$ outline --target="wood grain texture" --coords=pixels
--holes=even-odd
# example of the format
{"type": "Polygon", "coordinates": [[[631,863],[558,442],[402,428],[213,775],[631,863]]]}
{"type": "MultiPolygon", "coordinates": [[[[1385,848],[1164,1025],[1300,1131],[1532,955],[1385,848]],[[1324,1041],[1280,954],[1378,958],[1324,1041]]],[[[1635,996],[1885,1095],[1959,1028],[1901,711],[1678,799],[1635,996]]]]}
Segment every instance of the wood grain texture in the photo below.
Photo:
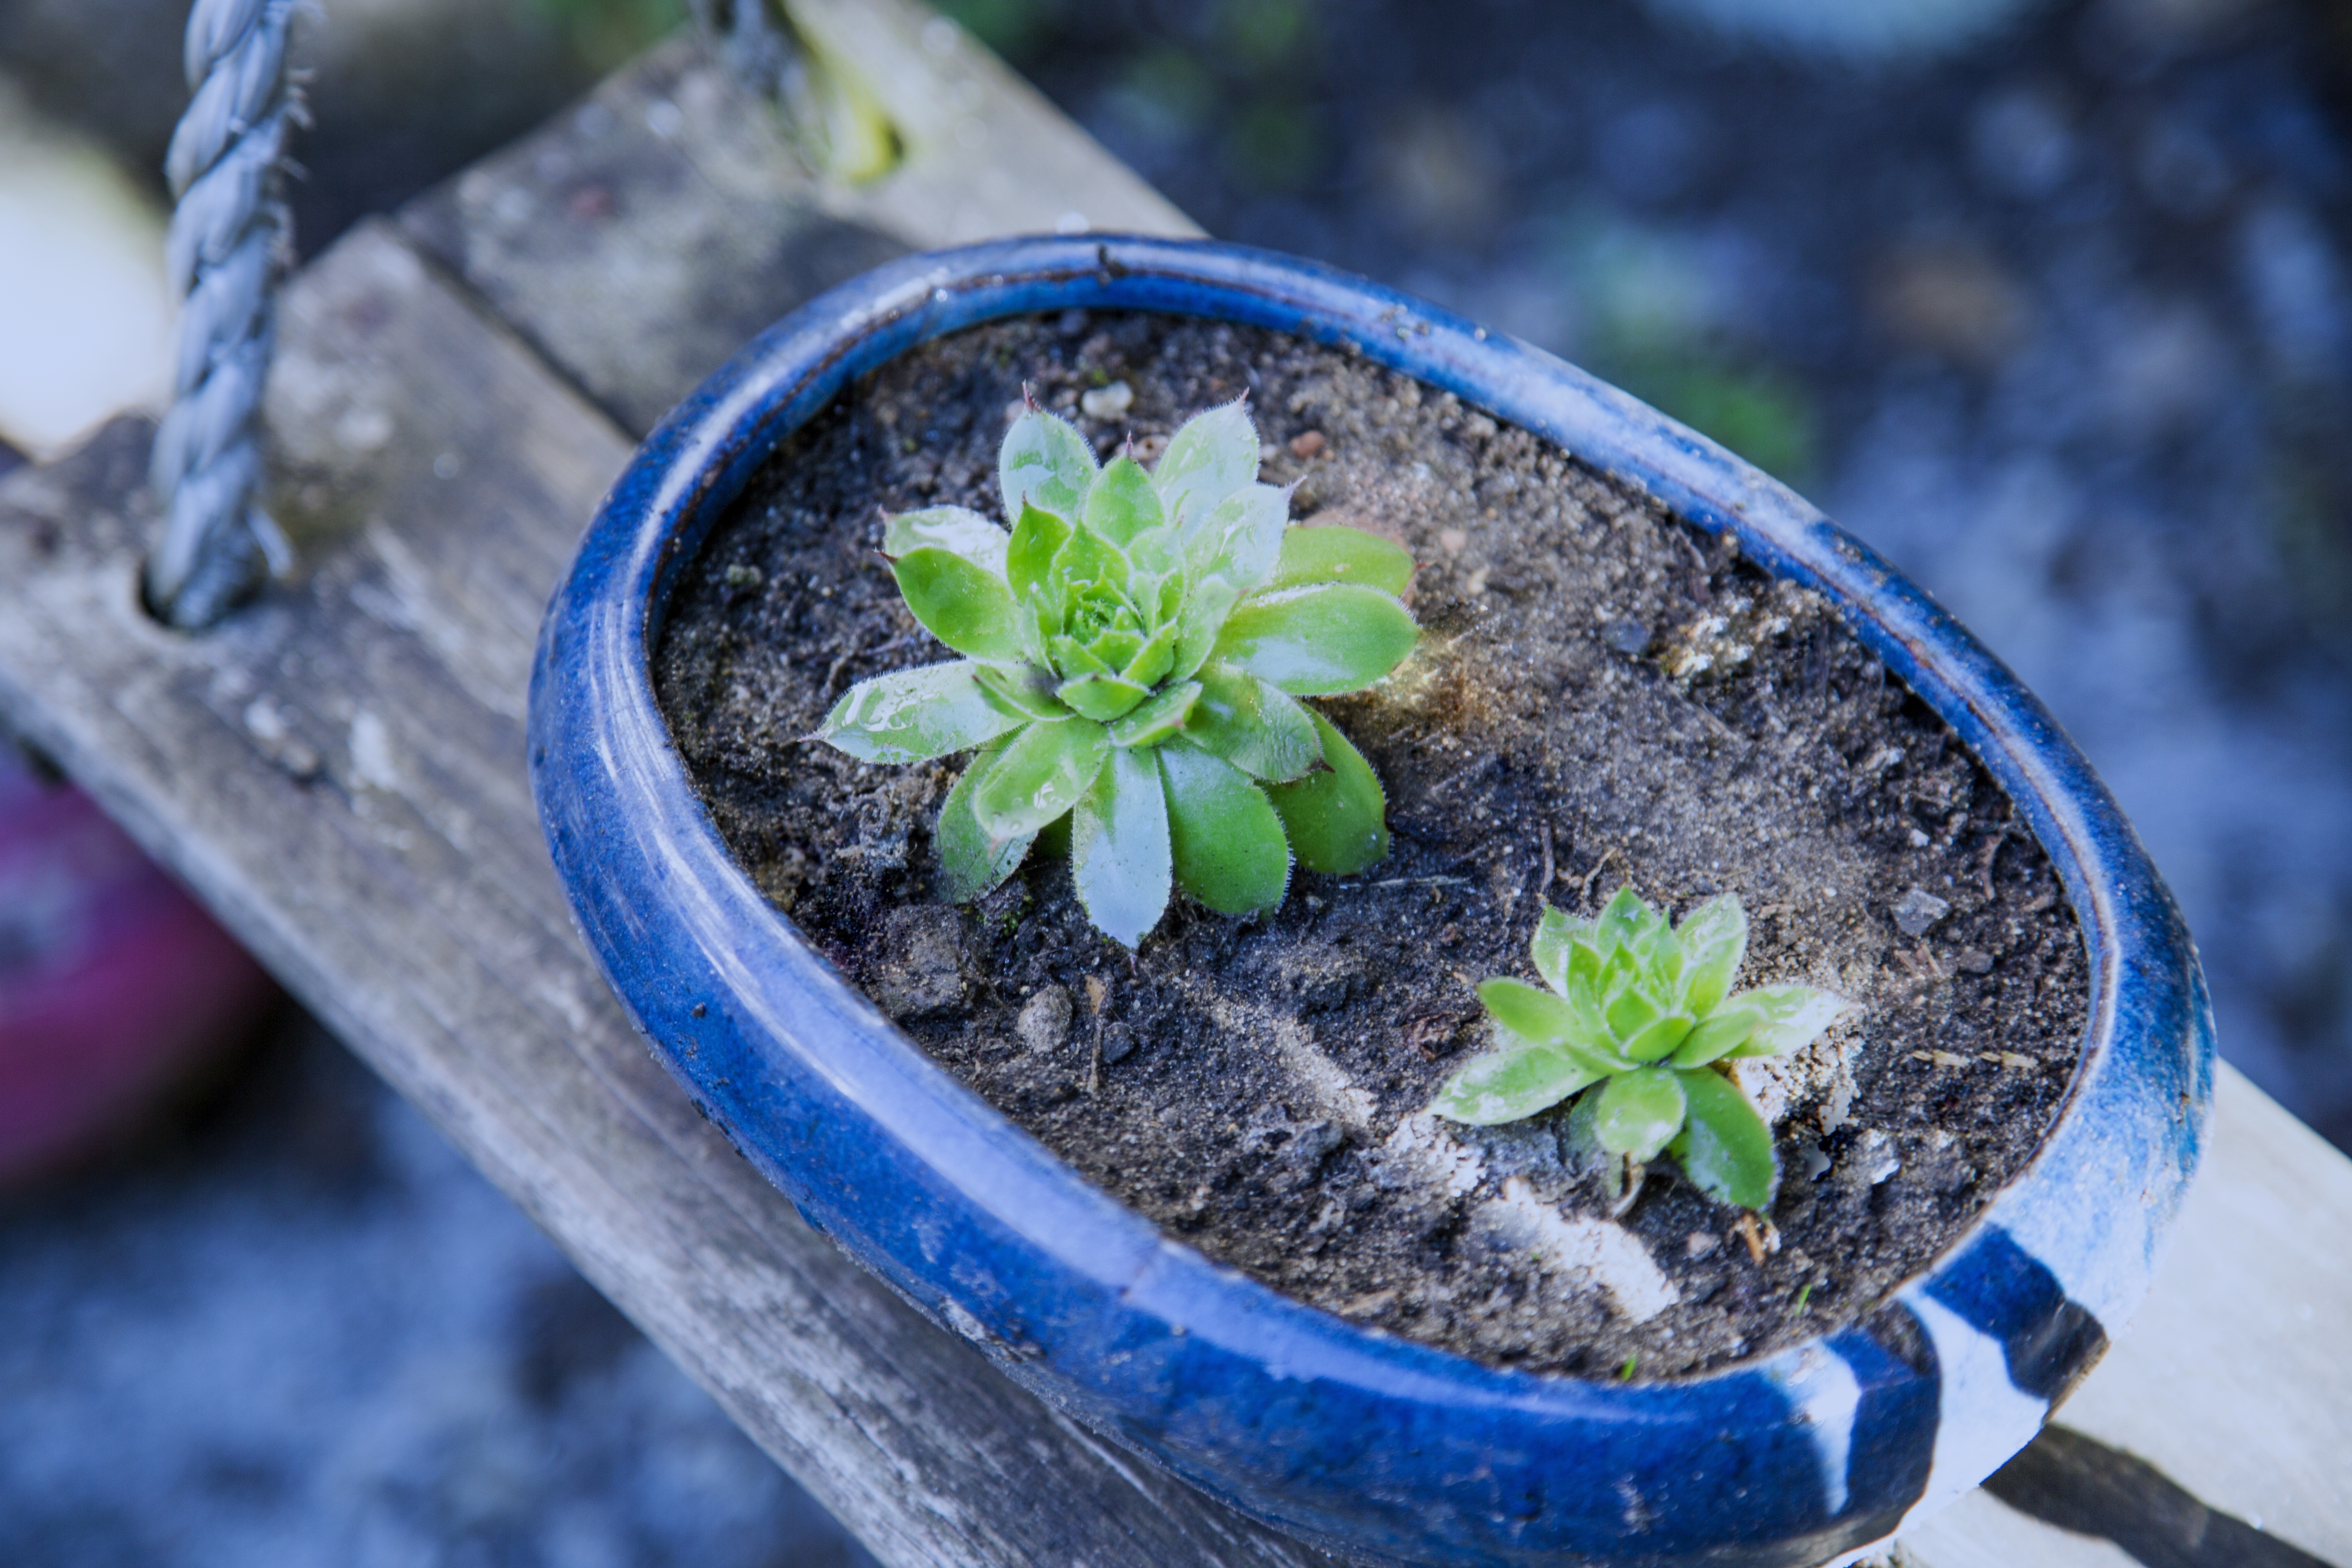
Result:
{"type": "Polygon", "coordinates": [[[908,146],[904,163],[878,182],[854,188],[812,178],[776,120],[688,39],[674,40],[606,82],[585,102],[411,205],[400,220],[417,244],[459,277],[625,428],[640,435],[749,338],[810,297],[894,255],[1083,221],[1096,227],[1182,236],[1199,230],[950,24],[927,25],[903,7],[803,2],[806,28],[830,28],[836,57],[859,72],[891,110],[908,146]]]}
{"type": "MultiPolygon", "coordinates": [[[[2352,1358],[2343,1352],[2352,1329],[2352,1164],[2226,1063],[2220,1068],[2210,1147],[2146,1302],[2119,1333],[2106,1357],[2056,1415],[2058,1422],[2151,1466],[2198,1500],[2328,1563],[2352,1565],[2352,1358]]],[[[2122,1568],[2135,1560],[2110,1542],[2037,1522],[1978,1491],[1904,1539],[1906,1568],[2122,1568]]]]}
{"type": "Polygon", "coordinates": [[[819,1237],[698,1116],[638,1040],[572,931],[526,791],[522,722],[530,646],[546,596],[631,442],[382,224],[341,242],[289,289],[270,411],[288,483],[278,504],[310,541],[310,575],[200,640],[163,633],[134,604],[135,563],[152,518],[140,489],[149,427],[125,421],[55,468],[18,470],[0,489],[0,709],[183,878],[300,997],[425,1113],[755,1437],[885,1561],[898,1563],[1302,1564],[1320,1559],[1101,1445],[1014,1387],[965,1343],[934,1327],[819,1237]]]}

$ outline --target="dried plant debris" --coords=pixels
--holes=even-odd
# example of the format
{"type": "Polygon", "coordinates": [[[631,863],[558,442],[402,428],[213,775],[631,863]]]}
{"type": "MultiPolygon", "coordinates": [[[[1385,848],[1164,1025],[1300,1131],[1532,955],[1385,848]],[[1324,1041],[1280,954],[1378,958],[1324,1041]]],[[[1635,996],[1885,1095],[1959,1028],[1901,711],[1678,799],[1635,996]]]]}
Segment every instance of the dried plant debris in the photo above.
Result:
{"type": "Polygon", "coordinates": [[[1948,1243],[2032,1154],[2068,1089],[2088,1012],[2084,946],[2046,860],[1967,748],[1854,640],[1825,602],[1773,584],[1723,546],[1528,435],[1339,351],[1230,325],[1076,315],[996,323],[929,344],[865,379],[768,464],[679,590],[655,666],[664,711],[722,834],[771,900],[941,1064],[1106,1190],[1207,1255],[1353,1321],[1497,1364],[1646,1381],[1714,1367],[1864,1318],[1948,1243]],[[1089,923],[1064,862],[1042,855],[969,909],[945,901],[930,828],[960,769],[951,760],[879,768],[803,741],[855,682],[939,660],[878,556],[881,510],[985,505],[1024,380],[1106,457],[1133,439],[1139,461],[1193,412],[1247,394],[1265,441],[1264,483],[1291,486],[1297,521],[1344,523],[1397,542],[1419,566],[1405,596],[1423,636],[1398,671],[1364,693],[1309,702],[1356,743],[1387,788],[1390,857],[1352,877],[1299,871],[1278,907],[1236,918],[1179,900],[1132,955],[1089,923]],[[1658,1162],[1629,1207],[1563,1145],[1569,1108],[1486,1129],[1427,1115],[1438,1089],[1490,1044],[1475,983],[1519,970],[1546,903],[1586,919],[1624,885],[1675,917],[1737,893],[1751,926],[1739,984],[1818,986],[1860,1007],[1801,1051],[1735,1063],[1737,1085],[1774,1131],[1780,1186],[1759,1215],[1716,1203],[1658,1162]],[[1661,663],[1685,628],[1716,616],[1748,652],[1677,680],[1661,663]],[[1914,889],[1949,907],[1913,935],[1896,907],[1914,889]],[[1116,416],[1088,416],[1080,395],[1121,381],[1132,395],[1116,416]]]}

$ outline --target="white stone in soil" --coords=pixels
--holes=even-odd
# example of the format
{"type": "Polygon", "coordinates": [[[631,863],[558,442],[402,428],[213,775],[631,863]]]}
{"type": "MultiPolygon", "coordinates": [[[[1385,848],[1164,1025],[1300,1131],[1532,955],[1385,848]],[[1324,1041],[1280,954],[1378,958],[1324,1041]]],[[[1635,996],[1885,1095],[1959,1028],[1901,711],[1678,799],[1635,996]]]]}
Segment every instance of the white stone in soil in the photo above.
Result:
{"type": "Polygon", "coordinates": [[[1113,382],[1104,386],[1088,390],[1080,396],[1080,407],[1087,417],[1098,420],[1118,418],[1127,413],[1133,402],[1133,393],[1128,383],[1122,380],[1113,382]]]}
{"type": "Polygon", "coordinates": [[[1856,1089],[1853,1068],[1864,1044],[1853,1028],[1834,1026],[1807,1047],[1781,1058],[1741,1059],[1729,1064],[1732,1078],[1756,1104],[1767,1123],[1778,1130],[1795,1110],[1817,1105],[1820,1131],[1825,1135],[1834,1131],[1847,1121],[1856,1089]]]}
{"type": "Polygon", "coordinates": [[[1890,908],[1895,924],[1904,935],[1916,939],[1922,936],[1948,912],[1951,907],[1948,901],[1913,885],[1890,908]]]}
{"type": "Polygon", "coordinates": [[[1498,1195],[1478,1205],[1473,1215],[1473,1226],[1489,1240],[1522,1252],[1530,1264],[1549,1279],[1579,1289],[1596,1289],[1607,1296],[1617,1312],[1633,1324],[1646,1321],[1680,1300],[1679,1293],[1636,1236],[1612,1221],[1586,1216],[1567,1216],[1537,1196],[1524,1176],[1507,1179],[1498,1195]]]}
{"type": "MultiPolygon", "coordinates": [[[[1630,1322],[1644,1322],[1681,1299],[1638,1237],[1610,1220],[1567,1216],[1538,1197],[1523,1176],[1505,1180],[1498,1195],[1478,1205],[1473,1221],[1489,1239],[1523,1254],[1542,1275],[1573,1289],[1599,1289],[1630,1322]]],[[[1450,1200],[1470,1194],[1488,1179],[1480,1153],[1455,1138],[1443,1121],[1423,1110],[1403,1120],[1381,1147],[1379,1161],[1391,1184],[1435,1189],[1450,1200]]],[[[1278,1056],[1293,1078],[1323,1114],[1361,1131],[1370,1131],[1376,1104],[1294,1019],[1268,1018],[1278,1056]]],[[[1236,1016],[1218,1019],[1229,1027],[1239,1021],[1239,1008],[1219,1008],[1236,1016]]]]}
{"type": "Polygon", "coordinates": [[[1074,1010],[1068,992],[1059,985],[1045,985],[1022,1007],[1016,1021],[1016,1030],[1025,1047],[1034,1053],[1049,1053],[1060,1047],[1068,1038],[1074,1010]]]}
{"type": "Polygon", "coordinates": [[[1381,1163],[1388,1170],[1404,1173],[1421,1184],[1442,1190],[1449,1198],[1467,1195],[1486,1179],[1485,1163],[1477,1152],[1453,1137],[1443,1121],[1424,1110],[1403,1120],[1381,1148],[1381,1163]]]}

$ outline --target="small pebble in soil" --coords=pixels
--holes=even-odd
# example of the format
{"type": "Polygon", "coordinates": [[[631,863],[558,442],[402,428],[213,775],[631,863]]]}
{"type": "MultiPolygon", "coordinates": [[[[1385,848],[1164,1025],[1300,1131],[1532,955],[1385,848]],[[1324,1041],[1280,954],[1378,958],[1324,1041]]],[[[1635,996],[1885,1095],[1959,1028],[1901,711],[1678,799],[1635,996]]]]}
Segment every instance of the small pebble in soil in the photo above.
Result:
{"type": "Polygon", "coordinates": [[[893,909],[886,921],[883,963],[876,989],[882,1011],[895,1018],[906,1018],[952,1007],[963,1002],[966,991],[961,970],[961,925],[954,909],[938,905],[920,905],[893,909]]]}
{"type": "Polygon", "coordinates": [[[1951,907],[1949,902],[1914,886],[1906,890],[1891,908],[1895,925],[1906,936],[1916,938],[1923,935],[1948,914],[1951,907]]]}
{"type": "Polygon", "coordinates": [[[1049,1053],[1061,1047],[1068,1038],[1074,1008],[1067,990],[1058,985],[1049,985],[1037,992],[1024,1006],[1017,1017],[1016,1031],[1026,1048],[1034,1053],[1049,1053]]]}
{"type": "Polygon", "coordinates": [[[1652,640],[1651,629],[1637,621],[1622,619],[1611,623],[1604,630],[1603,640],[1614,651],[1631,657],[1637,657],[1647,649],[1652,640]]]}
{"type": "Polygon", "coordinates": [[[1327,439],[1321,431],[1309,429],[1292,438],[1288,445],[1293,456],[1302,460],[1310,459],[1318,456],[1325,449],[1327,439]]]}
{"type": "Polygon", "coordinates": [[[1112,382],[1104,386],[1087,390],[1081,396],[1079,402],[1081,410],[1087,418],[1099,420],[1115,419],[1126,414],[1133,402],[1133,393],[1128,383],[1122,380],[1112,382]]]}
{"type": "Polygon", "coordinates": [[[750,589],[761,586],[764,576],[758,566],[746,563],[730,563],[725,570],[724,582],[730,589],[750,589]]]}
{"type": "Polygon", "coordinates": [[[1957,954],[1954,961],[1957,968],[1965,973],[1979,975],[1989,973],[1993,966],[1993,959],[1987,953],[1975,948],[1964,948],[1957,954]]]}

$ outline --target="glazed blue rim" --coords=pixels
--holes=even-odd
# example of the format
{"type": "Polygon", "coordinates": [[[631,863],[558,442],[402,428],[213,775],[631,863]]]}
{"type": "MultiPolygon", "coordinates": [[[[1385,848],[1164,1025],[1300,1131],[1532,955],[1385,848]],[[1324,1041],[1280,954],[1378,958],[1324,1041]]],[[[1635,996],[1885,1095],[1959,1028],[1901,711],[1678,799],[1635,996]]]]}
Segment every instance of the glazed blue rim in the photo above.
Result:
{"type": "Polygon", "coordinates": [[[2196,955],[2171,900],[2115,802],[2040,703],[1937,604],[1780,482],[1569,363],[1421,300],[1316,263],[1216,242],[1096,236],[1010,240],[898,259],[820,297],[758,337],[652,432],[604,503],[543,625],[530,694],[532,784],[554,858],[585,938],[659,1058],[736,1146],[823,1229],[940,1321],[980,1343],[1021,1382],[1220,1496],[1342,1552],[1501,1564],[1577,1552],[1599,1561],[1802,1563],[1868,1542],[1979,1481],[2025,1442],[2141,1296],[2200,1150],[2211,1098],[2212,1028],[2196,955]],[[1926,1363],[1861,1324],[1766,1359],[1679,1381],[1619,1385],[1495,1369],[1345,1322],[1214,1264],[1097,1190],[912,1046],[770,907],[731,858],[698,798],[653,697],[649,658],[669,595],[711,529],[774,447],[858,376],[926,340],[995,319],[1076,308],[1220,318],[1344,346],[1539,435],[1836,603],[1861,640],[1952,725],[2009,792],[2063,879],[2091,952],[2093,1017],[2062,1114],[2028,1167],[1927,1271],[1895,1294],[1931,1348],[1926,1363]]]}

